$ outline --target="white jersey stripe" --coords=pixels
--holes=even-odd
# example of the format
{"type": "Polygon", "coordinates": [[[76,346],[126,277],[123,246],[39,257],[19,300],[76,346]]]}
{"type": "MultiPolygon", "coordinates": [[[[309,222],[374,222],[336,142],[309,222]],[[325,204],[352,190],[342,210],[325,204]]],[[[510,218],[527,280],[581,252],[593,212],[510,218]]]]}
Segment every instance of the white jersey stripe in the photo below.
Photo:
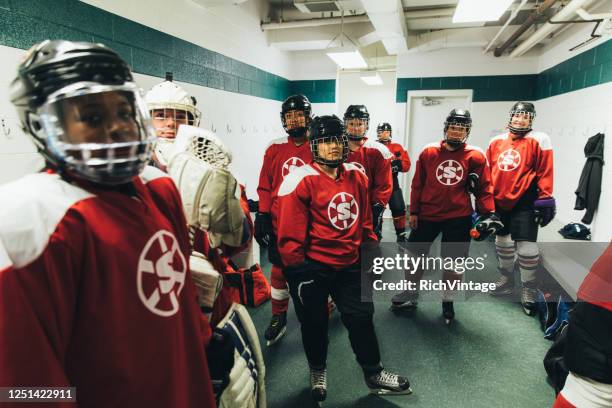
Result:
{"type": "Polygon", "coordinates": [[[7,197],[0,209],[0,248],[0,269],[12,265],[17,268],[25,266],[40,256],[46,247],[51,236],[68,210],[79,201],[95,196],[82,189],[64,181],[56,174],[39,173],[26,176],[13,182],[0,186],[0,197],[7,197]]]}

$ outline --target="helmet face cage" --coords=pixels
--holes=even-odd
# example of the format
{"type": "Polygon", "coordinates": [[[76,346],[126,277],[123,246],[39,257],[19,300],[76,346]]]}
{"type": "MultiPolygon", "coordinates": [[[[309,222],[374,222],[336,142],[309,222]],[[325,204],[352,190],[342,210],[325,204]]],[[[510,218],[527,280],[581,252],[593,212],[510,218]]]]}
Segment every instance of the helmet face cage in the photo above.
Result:
{"type": "Polygon", "coordinates": [[[309,126],[312,120],[311,113],[312,115],[312,106],[309,100],[303,95],[292,95],[283,102],[280,114],[282,126],[290,137],[302,137],[306,135],[309,126]],[[303,112],[304,120],[304,124],[296,123],[297,119],[295,115],[296,112],[303,112]],[[291,112],[293,112],[293,117],[288,122],[286,115],[291,112]]]}
{"type": "Polygon", "coordinates": [[[289,136],[294,137],[300,137],[305,136],[308,128],[312,120],[310,107],[304,109],[294,108],[296,109],[283,110],[280,115],[281,115],[281,120],[283,127],[289,136]],[[299,121],[294,114],[298,112],[303,112],[304,121],[303,125],[299,123],[295,123],[299,121]],[[286,116],[289,113],[293,113],[293,117],[288,120],[286,116]]]}
{"type": "Polygon", "coordinates": [[[37,123],[36,137],[43,141],[45,152],[58,167],[78,177],[98,184],[109,185],[124,184],[140,173],[150,158],[155,135],[146,106],[135,84],[129,83],[122,85],[103,85],[91,82],[79,82],[67,86],[51,94],[47,99],[31,116],[31,121],[37,123]]]}
{"type": "MultiPolygon", "coordinates": [[[[369,128],[369,117],[365,118],[353,117],[346,117],[345,115],[344,121],[344,125],[346,130],[346,134],[349,140],[354,141],[360,141],[364,139],[366,135],[369,128]],[[362,135],[349,133],[349,123],[356,120],[360,122],[358,126],[363,126],[364,129],[362,135]]],[[[355,125],[351,125],[351,127],[355,127],[355,125]]]]}
{"type": "Polygon", "coordinates": [[[449,144],[454,146],[458,146],[465,143],[469,136],[471,129],[472,125],[471,120],[467,120],[462,118],[453,118],[451,117],[444,122],[444,140],[449,144]],[[466,132],[464,138],[460,140],[448,138],[448,131],[450,127],[465,129],[466,132]]]}
{"type": "Polygon", "coordinates": [[[522,134],[526,133],[532,130],[532,125],[536,115],[535,111],[527,110],[523,106],[519,105],[520,106],[514,107],[510,110],[509,117],[509,122],[508,126],[509,130],[515,133],[522,134]],[[521,127],[513,126],[513,120],[516,115],[522,115],[528,118],[528,125],[525,127],[521,127]]]}
{"type": "Polygon", "coordinates": [[[195,157],[207,163],[216,168],[222,169],[226,169],[232,161],[232,154],[217,138],[213,138],[212,135],[206,135],[209,137],[196,136],[191,139],[188,149],[195,157]]]}
{"type": "Polygon", "coordinates": [[[326,136],[310,139],[310,146],[311,150],[315,162],[334,168],[339,166],[348,159],[349,152],[348,139],[346,135],[342,134],[343,135],[331,136],[326,136]],[[340,156],[337,160],[330,160],[321,156],[319,152],[319,144],[330,144],[333,143],[338,143],[342,148],[342,152],[340,156]]]}

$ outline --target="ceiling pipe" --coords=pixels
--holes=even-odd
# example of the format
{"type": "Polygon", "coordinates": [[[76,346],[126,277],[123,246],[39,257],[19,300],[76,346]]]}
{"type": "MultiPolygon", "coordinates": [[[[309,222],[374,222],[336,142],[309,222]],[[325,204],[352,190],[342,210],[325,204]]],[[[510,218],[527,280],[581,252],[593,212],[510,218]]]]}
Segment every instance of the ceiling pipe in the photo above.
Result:
{"type": "MultiPolygon", "coordinates": [[[[520,56],[529,50],[558,27],[555,25],[547,22],[528,38],[524,41],[515,49],[511,52],[510,57],[512,58],[520,56]]],[[[567,20],[575,14],[576,10],[591,2],[591,0],[573,0],[568,4],[554,16],[552,17],[553,21],[567,20]]]]}
{"type": "MultiPolygon", "coordinates": [[[[337,25],[341,24],[341,17],[326,17],[322,18],[308,19],[287,21],[271,23],[262,23],[261,28],[265,31],[272,30],[311,27],[315,27],[329,25],[337,25]]],[[[410,11],[403,12],[406,19],[412,19],[431,18],[452,16],[456,8],[452,8],[448,8],[434,9],[430,10],[410,11]]],[[[355,16],[344,16],[344,24],[359,23],[370,22],[366,12],[355,16]]]]}
{"type": "Polygon", "coordinates": [[[519,6],[515,9],[502,27],[493,38],[487,45],[484,50],[483,53],[487,53],[492,46],[502,33],[508,26],[516,17],[520,11],[525,5],[528,1],[529,0],[522,0],[522,1],[519,6]]]}
{"type": "MultiPolygon", "coordinates": [[[[270,30],[287,29],[294,28],[315,27],[329,25],[337,25],[341,24],[341,17],[333,17],[329,18],[321,18],[287,21],[275,23],[262,23],[261,26],[262,30],[266,31],[270,30]]],[[[344,24],[360,23],[370,22],[366,13],[353,16],[344,16],[344,24]]]]}
{"type": "Polygon", "coordinates": [[[499,47],[495,49],[494,54],[495,57],[500,57],[504,53],[506,49],[514,43],[517,39],[542,17],[544,12],[550,8],[558,0],[545,0],[534,12],[530,14],[526,21],[512,34],[510,38],[499,47]]]}

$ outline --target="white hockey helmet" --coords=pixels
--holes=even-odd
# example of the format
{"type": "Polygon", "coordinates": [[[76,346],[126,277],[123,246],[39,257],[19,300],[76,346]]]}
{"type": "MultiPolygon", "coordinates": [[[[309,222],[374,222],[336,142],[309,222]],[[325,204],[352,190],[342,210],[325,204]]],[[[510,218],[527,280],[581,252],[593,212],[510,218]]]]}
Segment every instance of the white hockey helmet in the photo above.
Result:
{"type": "Polygon", "coordinates": [[[166,109],[183,110],[191,116],[189,125],[198,126],[200,119],[200,112],[196,107],[197,102],[195,97],[191,96],[181,87],[173,82],[172,72],[166,72],[166,80],[154,86],[146,93],[145,100],[150,111],[157,110],[166,109]]]}

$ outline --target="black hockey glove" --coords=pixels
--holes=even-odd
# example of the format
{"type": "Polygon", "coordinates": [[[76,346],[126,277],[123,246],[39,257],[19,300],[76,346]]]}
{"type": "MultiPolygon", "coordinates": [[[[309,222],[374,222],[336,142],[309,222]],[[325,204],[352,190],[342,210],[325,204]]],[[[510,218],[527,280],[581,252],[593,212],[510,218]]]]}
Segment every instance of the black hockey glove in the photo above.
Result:
{"type": "Polygon", "coordinates": [[[475,196],[479,194],[480,190],[479,177],[479,175],[475,173],[469,173],[468,175],[466,184],[467,192],[475,195],[475,196]]]}
{"type": "Polygon", "coordinates": [[[374,232],[380,240],[382,235],[381,231],[382,227],[382,216],[385,208],[386,207],[379,203],[372,204],[372,224],[374,232]]]}
{"type": "Polygon", "coordinates": [[[265,248],[268,247],[270,240],[270,236],[273,232],[272,225],[272,221],[269,213],[261,213],[257,212],[254,224],[255,229],[254,234],[256,240],[260,246],[265,248]]]}
{"type": "Polygon", "coordinates": [[[556,214],[556,203],[555,199],[551,197],[552,198],[539,199],[534,202],[535,212],[535,221],[542,227],[548,225],[554,218],[556,214]]]}
{"type": "Polygon", "coordinates": [[[391,165],[392,173],[395,174],[400,172],[402,167],[402,161],[398,159],[394,159],[396,160],[392,160],[391,165]]]}
{"type": "Polygon", "coordinates": [[[229,335],[217,328],[215,328],[211,339],[206,351],[208,364],[214,392],[217,400],[230,382],[229,376],[234,363],[234,345],[229,335]]]}
{"type": "Polygon", "coordinates": [[[504,227],[504,226],[499,217],[496,213],[493,212],[486,216],[480,216],[476,221],[471,231],[470,230],[470,235],[473,239],[477,241],[481,241],[485,239],[496,232],[504,227]]]}

